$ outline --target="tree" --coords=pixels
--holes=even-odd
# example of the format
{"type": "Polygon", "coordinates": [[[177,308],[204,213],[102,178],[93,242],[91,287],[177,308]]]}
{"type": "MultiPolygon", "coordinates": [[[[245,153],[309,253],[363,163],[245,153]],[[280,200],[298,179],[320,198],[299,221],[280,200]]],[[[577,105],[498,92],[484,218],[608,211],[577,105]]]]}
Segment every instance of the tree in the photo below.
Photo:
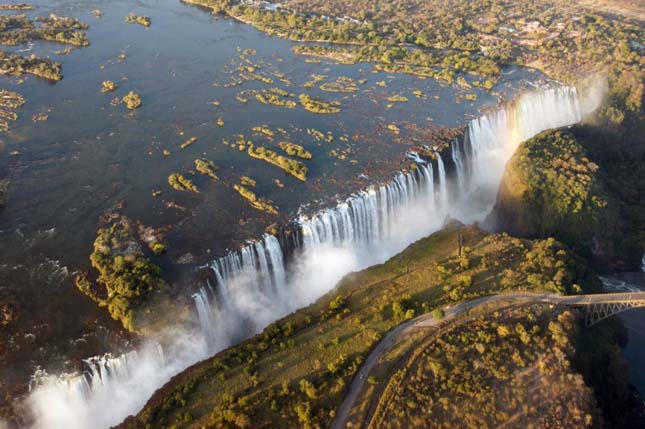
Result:
{"type": "Polygon", "coordinates": [[[439,320],[443,319],[445,315],[445,313],[443,309],[441,308],[436,308],[433,312],[432,314],[434,319],[439,320]]]}

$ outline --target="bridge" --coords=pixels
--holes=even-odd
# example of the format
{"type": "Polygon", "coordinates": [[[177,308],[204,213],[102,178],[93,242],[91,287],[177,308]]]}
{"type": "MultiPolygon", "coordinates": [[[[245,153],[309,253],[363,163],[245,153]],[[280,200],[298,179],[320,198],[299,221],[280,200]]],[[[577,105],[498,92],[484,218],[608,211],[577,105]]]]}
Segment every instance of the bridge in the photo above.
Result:
{"type": "Polygon", "coordinates": [[[330,429],[345,429],[350,413],[363,389],[369,374],[383,354],[390,349],[395,339],[405,335],[414,329],[431,327],[438,328],[454,322],[457,317],[485,304],[511,302],[518,303],[544,303],[582,309],[585,313],[585,325],[589,327],[607,318],[632,308],[645,307],[645,292],[605,293],[567,296],[543,293],[513,291],[473,299],[465,302],[444,308],[445,314],[441,320],[436,319],[432,313],[426,313],[399,325],[387,333],[383,337],[370,353],[355,376],[330,425],[330,429]]]}
{"type": "Polygon", "coordinates": [[[608,293],[584,295],[564,296],[559,296],[555,295],[550,297],[550,301],[556,304],[565,305],[569,307],[582,308],[585,310],[585,325],[589,327],[607,318],[627,310],[634,308],[645,307],[645,292],[627,292],[623,293],[608,293]]]}

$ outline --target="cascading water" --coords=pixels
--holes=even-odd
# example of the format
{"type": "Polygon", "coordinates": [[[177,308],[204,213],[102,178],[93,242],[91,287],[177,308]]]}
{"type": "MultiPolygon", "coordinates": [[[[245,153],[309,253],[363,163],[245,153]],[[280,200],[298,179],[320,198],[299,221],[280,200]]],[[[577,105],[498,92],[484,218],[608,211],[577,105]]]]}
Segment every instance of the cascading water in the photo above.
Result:
{"type": "Polygon", "coordinates": [[[439,200],[442,208],[448,208],[448,200],[447,185],[446,174],[444,164],[441,156],[437,151],[436,154],[438,167],[439,179],[439,200]]]}
{"type": "Polygon", "coordinates": [[[210,266],[215,281],[205,285],[193,296],[200,326],[199,333],[184,327],[168,336],[172,338],[161,363],[153,347],[121,360],[119,364],[87,362],[89,372],[75,377],[47,378],[35,388],[29,400],[38,428],[105,428],[118,423],[128,415],[137,412],[151,394],[174,374],[205,357],[259,331],[268,324],[296,309],[310,303],[332,289],[345,273],[384,261],[415,241],[438,229],[448,214],[468,223],[484,217],[492,207],[505,164],[519,143],[544,130],[573,124],[581,121],[582,113],[576,90],[567,86],[523,94],[512,104],[470,122],[464,140],[453,143],[452,152],[457,192],[450,196],[446,170],[440,153],[433,161],[416,160],[417,168],[409,172],[398,174],[388,183],[361,191],[332,207],[311,216],[302,216],[295,220],[297,234],[284,242],[293,248],[283,249],[276,236],[268,235],[214,261],[210,266]]]}
{"type": "Polygon", "coordinates": [[[458,186],[458,190],[460,195],[464,193],[465,189],[465,181],[466,181],[462,159],[459,141],[455,140],[451,145],[451,152],[453,163],[455,167],[456,171],[456,177],[458,186]]]}

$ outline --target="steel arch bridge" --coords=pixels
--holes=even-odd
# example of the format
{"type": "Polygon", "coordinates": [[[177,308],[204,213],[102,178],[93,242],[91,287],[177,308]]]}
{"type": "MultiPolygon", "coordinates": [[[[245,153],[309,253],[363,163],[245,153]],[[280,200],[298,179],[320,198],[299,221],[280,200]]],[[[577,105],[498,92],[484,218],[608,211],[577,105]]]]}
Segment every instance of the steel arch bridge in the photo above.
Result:
{"type": "Polygon", "coordinates": [[[585,325],[588,327],[593,325],[612,316],[633,308],[640,308],[645,307],[645,292],[627,292],[623,293],[611,293],[571,296],[554,296],[555,303],[572,307],[584,309],[585,313],[585,325]]]}

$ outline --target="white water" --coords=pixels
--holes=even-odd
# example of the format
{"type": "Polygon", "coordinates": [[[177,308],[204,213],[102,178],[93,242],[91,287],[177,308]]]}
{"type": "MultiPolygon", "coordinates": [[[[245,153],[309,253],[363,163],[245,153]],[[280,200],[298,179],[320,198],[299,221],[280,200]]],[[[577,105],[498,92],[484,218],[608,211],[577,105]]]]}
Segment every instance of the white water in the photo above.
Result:
{"type": "Polygon", "coordinates": [[[284,252],[276,238],[269,235],[211,263],[215,284],[206,284],[194,297],[200,330],[182,326],[164,333],[165,342],[170,344],[162,354],[157,346],[149,345],[127,355],[89,360],[85,374],[40,377],[28,401],[35,418],[34,429],[65,429],[106,428],[119,423],[128,415],[139,411],[151,394],[173,375],[190,365],[262,329],[268,324],[296,309],[305,306],[333,288],[343,275],[386,260],[413,242],[437,230],[448,215],[469,223],[483,218],[492,207],[505,164],[519,143],[546,129],[569,125],[580,121],[583,115],[575,88],[560,87],[525,94],[512,104],[474,120],[469,124],[463,152],[453,149],[452,156],[457,185],[452,187],[439,153],[434,164],[419,164],[416,171],[398,174],[389,183],[364,190],[315,215],[297,219],[300,232],[290,263],[285,263],[284,252]]]}
{"type": "Polygon", "coordinates": [[[458,187],[458,191],[461,196],[466,190],[464,166],[463,166],[461,150],[459,146],[459,141],[455,140],[451,145],[451,152],[453,163],[455,167],[456,171],[456,176],[458,187]]]}

